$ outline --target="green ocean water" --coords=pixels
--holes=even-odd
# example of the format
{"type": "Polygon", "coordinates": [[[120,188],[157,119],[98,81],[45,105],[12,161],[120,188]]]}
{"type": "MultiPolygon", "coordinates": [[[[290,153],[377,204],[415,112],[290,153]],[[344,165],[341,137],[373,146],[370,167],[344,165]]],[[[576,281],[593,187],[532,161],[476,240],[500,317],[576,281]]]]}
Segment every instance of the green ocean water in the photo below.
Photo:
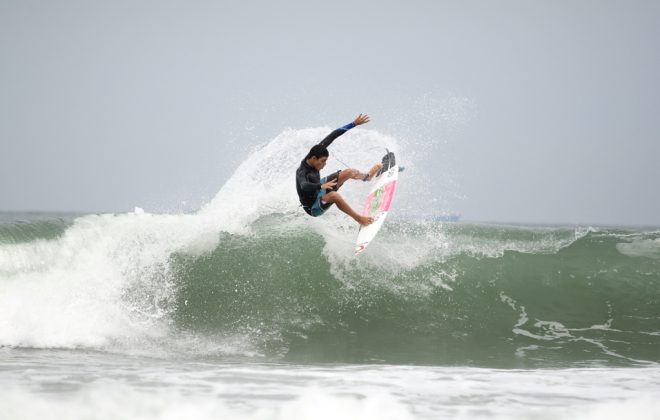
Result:
{"type": "MultiPolygon", "coordinates": [[[[257,220],[248,234],[218,233],[213,246],[200,253],[167,250],[165,259],[144,264],[150,253],[141,239],[118,244],[130,257],[115,256],[114,263],[135,279],[117,283],[111,294],[118,300],[108,307],[106,298],[87,289],[88,284],[76,282],[66,329],[49,328],[48,337],[31,336],[11,330],[22,326],[21,317],[33,319],[31,308],[6,310],[6,316],[19,321],[0,329],[0,345],[14,347],[119,348],[123,351],[156,345],[177,352],[194,352],[222,358],[256,357],[260,359],[300,363],[373,363],[510,368],[605,366],[646,366],[660,360],[660,231],[644,229],[523,226],[390,220],[366,255],[353,257],[349,240],[329,241],[322,234],[293,222],[287,215],[270,215],[257,220]],[[75,334],[70,322],[86,323],[96,299],[104,301],[98,311],[119,312],[131,326],[142,325],[162,331],[155,337],[144,331],[116,333],[113,326],[89,340],[75,334]]],[[[76,260],[77,242],[71,242],[71,230],[98,231],[106,222],[121,223],[125,215],[19,217],[5,217],[0,223],[0,281],[6,299],[18,294],[20,277],[57,293],[69,293],[51,284],[67,277],[66,268],[49,269],[48,264],[58,266],[58,257],[76,260]]],[[[83,278],[106,264],[104,257],[92,252],[84,266],[83,278]]],[[[80,276],[80,269],[69,264],[70,276],[80,276]]],[[[41,307],[33,308],[46,314],[57,309],[41,307]]]]}

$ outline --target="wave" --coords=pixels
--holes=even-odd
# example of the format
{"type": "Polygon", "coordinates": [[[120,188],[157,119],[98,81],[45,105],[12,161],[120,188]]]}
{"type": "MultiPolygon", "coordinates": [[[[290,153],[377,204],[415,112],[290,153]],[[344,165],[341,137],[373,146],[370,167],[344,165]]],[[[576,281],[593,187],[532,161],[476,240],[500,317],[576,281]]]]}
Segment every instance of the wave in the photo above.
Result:
{"type": "MultiPolygon", "coordinates": [[[[657,307],[659,264],[654,258],[632,258],[615,250],[621,239],[592,232],[584,234],[567,229],[543,231],[497,228],[498,241],[491,228],[477,225],[427,226],[421,232],[416,224],[390,224],[368,258],[353,259],[342,250],[350,249],[350,240],[331,240],[304,230],[282,235],[275,229],[260,232],[256,237],[225,237],[223,246],[200,258],[178,257],[179,305],[174,318],[180,327],[205,334],[234,333],[265,340],[259,346],[265,353],[295,361],[410,363],[509,366],[581,364],[642,364],[657,362],[660,312],[657,307]],[[437,242],[417,255],[406,255],[408,243],[424,244],[433,235],[437,242]]],[[[269,223],[277,226],[281,221],[274,217],[269,223]]]]}
{"type": "MultiPolygon", "coordinates": [[[[477,224],[451,224],[396,217],[396,211],[415,199],[419,185],[402,183],[392,217],[366,253],[357,258],[352,254],[357,227],[336,210],[318,220],[307,217],[298,207],[292,177],[303,151],[326,133],[326,129],[288,130],[250,154],[212,201],[195,214],[148,214],[138,209],[131,213],[26,221],[8,220],[0,221],[0,347],[79,348],[157,355],[201,355],[205,357],[253,357],[301,362],[392,363],[499,366],[533,366],[587,364],[638,365],[658,362],[657,348],[660,343],[660,311],[657,304],[660,288],[659,232],[612,229],[504,226],[477,224]]],[[[349,147],[358,149],[353,165],[367,169],[380,154],[373,149],[384,146],[397,151],[397,140],[370,130],[357,130],[349,147]]],[[[357,183],[343,188],[351,203],[364,196],[368,185],[357,183]]],[[[333,153],[348,155],[348,146],[340,141],[333,153]]]]}

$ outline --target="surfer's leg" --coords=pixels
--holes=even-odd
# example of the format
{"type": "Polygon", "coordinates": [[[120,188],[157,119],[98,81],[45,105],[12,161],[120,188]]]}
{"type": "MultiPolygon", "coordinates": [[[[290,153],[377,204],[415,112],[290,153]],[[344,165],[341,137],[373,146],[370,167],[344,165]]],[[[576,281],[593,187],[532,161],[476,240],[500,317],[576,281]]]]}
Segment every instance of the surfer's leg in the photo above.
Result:
{"type": "Polygon", "coordinates": [[[353,210],[338,192],[329,192],[324,195],[321,200],[322,202],[336,204],[339,209],[351,217],[355,220],[362,225],[368,225],[373,223],[373,218],[366,216],[362,216],[353,210]]]}
{"type": "Polygon", "coordinates": [[[383,165],[380,163],[376,163],[366,174],[356,169],[352,168],[347,169],[343,170],[339,173],[338,179],[337,188],[341,187],[346,180],[351,179],[367,181],[371,180],[375,175],[379,172],[383,165]]]}
{"type": "Polygon", "coordinates": [[[340,173],[339,172],[337,187],[341,187],[346,180],[350,179],[363,179],[367,175],[354,168],[352,168],[342,170],[340,173]]]}
{"type": "Polygon", "coordinates": [[[383,168],[383,164],[381,163],[376,163],[368,172],[367,177],[363,180],[369,181],[377,174],[378,174],[381,169],[383,168]]]}

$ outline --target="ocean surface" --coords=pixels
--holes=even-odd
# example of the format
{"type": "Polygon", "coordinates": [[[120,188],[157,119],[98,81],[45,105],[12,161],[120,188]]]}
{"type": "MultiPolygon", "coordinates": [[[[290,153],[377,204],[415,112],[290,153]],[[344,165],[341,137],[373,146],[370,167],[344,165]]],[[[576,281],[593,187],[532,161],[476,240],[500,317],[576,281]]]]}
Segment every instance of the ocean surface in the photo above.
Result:
{"type": "MultiPolygon", "coordinates": [[[[296,203],[294,171],[304,153],[327,129],[289,130],[251,152],[213,199],[193,214],[152,214],[139,208],[127,213],[79,215],[0,213],[0,419],[160,419],[340,419],[531,418],[660,419],[660,229],[577,225],[532,226],[479,223],[443,223],[425,215],[420,203],[430,202],[423,183],[406,180],[425,177],[415,171],[414,156],[406,156],[395,139],[370,131],[355,131],[350,145],[339,141],[330,150],[343,160],[355,154],[350,164],[365,169],[380,157],[374,148],[389,147],[407,169],[401,177],[391,213],[379,236],[360,257],[353,256],[357,225],[335,209],[317,220],[306,216],[296,203]],[[352,151],[358,143],[364,153],[352,151]]],[[[365,195],[369,184],[355,183],[343,186],[342,192],[356,208],[365,195]]]]}

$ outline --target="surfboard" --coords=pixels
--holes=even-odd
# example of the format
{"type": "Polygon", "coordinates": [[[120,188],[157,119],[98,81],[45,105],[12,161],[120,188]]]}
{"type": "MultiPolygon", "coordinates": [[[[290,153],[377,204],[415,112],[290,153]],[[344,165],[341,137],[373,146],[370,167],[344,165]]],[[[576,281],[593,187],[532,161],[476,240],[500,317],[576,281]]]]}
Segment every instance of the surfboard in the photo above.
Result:
{"type": "Polygon", "coordinates": [[[359,230],[356,242],[355,253],[357,255],[363,252],[376,235],[381,228],[389,211],[392,200],[396,189],[396,184],[398,179],[399,167],[396,165],[394,153],[389,152],[382,158],[383,167],[379,172],[369,193],[361,213],[364,216],[370,216],[374,218],[374,222],[367,226],[361,226],[359,230]]]}

